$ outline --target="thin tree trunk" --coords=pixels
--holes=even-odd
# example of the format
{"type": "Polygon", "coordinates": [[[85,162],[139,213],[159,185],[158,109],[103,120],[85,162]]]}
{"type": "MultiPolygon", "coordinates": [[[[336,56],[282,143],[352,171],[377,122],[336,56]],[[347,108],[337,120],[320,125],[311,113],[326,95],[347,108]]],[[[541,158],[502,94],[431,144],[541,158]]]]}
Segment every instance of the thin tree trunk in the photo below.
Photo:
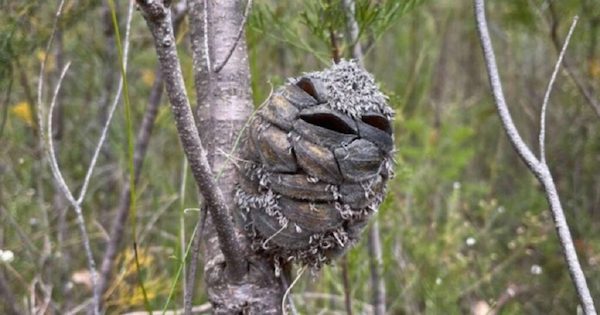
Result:
{"type": "MultiPolygon", "coordinates": [[[[202,66],[195,69],[196,75],[197,93],[200,98],[203,94],[207,99],[198,99],[199,123],[210,122],[206,125],[198,125],[201,134],[220,135],[211,137],[206,143],[214,175],[220,173],[219,185],[229,209],[234,210],[233,192],[238,176],[235,165],[227,154],[235,150],[235,140],[240,130],[247,120],[253,109],[250,87],[250,78],[245,36],[239,37],[239,31],[243,26],[245,2],[232,0],[227,1],[205,0],[190,1],[192,28],[201,27],[205,38],[192,37],[192,43],[196,42],[201,45],[195,47],[195,65],[202,66]],[[229,58],[217,74],[214,69],[223,63],[233,47],[235,47],[229,58]],[[196,18],[204,13],[207,20],[196,18]],[[203,62],[196,60],[202,56],[207,59],[203,62]]],[[[209,216],[203,234],[205,245],[203,253],[205,278],[210,300],[213,304],[215,314],[228,314],[243,311],[248,314],[279,314],[283,295],[283,288],[274,274],[274,268],[271,263],[253,254],[250,249],[243,230],[237,224],[235,232],[249,258],[249,271],[243,283],[234,283],[223,274],[224,259],[220,252],[214,227],[209,216]]]]}
{"type": "MultiPolygon", "coordinates": [[[[242,6],[238,1],[189,1],[191,15],[198,15],[196,8],[205,8],[208,17],[206,27],[209,31],[205,47],[210,47],[209,55],[216,64],[225,63],[218,73],[209,71],[209,79],[215,88],[210,89],[206,103],[210,106],[209,114],[214,123],[215,145],[208,150],[218,155],[211,168],[208,164],[207,153],[198,133],[204,127],[196,128],[185,89],[170,20],[169,1],[138,0],[137,2],[152,33],[177,129],[195,180],[201,192],[210,215],[207,219],[204,235],[205,280],[209,298],[216,314],[279,314],[283,289],[275,276],[272,263],[252,253],[242,229],[233,222],[234,203],[232,193],[237,177],[236,171],[227,154],[232,148],[238,132],[252,110],[249,85],[249,71],[244,36],[238,36],[243,21],[242,6]],[[227,62],[224,58],[232,48],[236,47],[227,62]],[[214,174],[219,174],[219,182],[215,181],[214,174]]],[[[192,38],[192,42],[200,39],[192,38]]]]}

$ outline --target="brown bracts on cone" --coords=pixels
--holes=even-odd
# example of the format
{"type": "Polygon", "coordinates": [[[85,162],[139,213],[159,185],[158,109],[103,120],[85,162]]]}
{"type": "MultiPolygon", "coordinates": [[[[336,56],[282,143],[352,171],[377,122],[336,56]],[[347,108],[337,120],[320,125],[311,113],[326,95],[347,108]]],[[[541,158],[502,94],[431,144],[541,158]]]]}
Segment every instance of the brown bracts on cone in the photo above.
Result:
{"type": "Polygon", "coordinates": [[[392,119],[393,112],[387,103],[387,99],[378,89],[371,75],[351,61],[343,61],[326,70],[307,74],[288,83],[274,93],[253,119],[244,135],[241,170],[243,177],[236,192],[236,201],[240,217],[244,220],[255,249],[279,261],[292,261],[318,268],[343,253],[355,242],[384,197],[387,182],[391,173],[391,157],[393,149],[392,119]]]}

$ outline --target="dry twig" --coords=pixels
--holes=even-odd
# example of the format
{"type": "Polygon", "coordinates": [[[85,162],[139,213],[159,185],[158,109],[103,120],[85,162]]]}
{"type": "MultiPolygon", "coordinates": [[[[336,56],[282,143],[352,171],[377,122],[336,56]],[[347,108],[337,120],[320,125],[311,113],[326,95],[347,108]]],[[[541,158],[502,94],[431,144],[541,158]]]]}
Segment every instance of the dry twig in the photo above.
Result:
{"type": "MultiPolygon", "coordinates": [[[[540,151],[541,158],[538,160],[522,139],[515,126],[505,100],[489,33],[485,13],[484,0],[475,0],[475,15],[479,34],[492,91],[497,109],[504,129],[511,143],[520,157],[542,185],[549,203],[552,216],[570,275],[577,292],[583,310],[586,315],[597,314],[585,277],[578,259],[566,219],[553,178],[544,157],[545,153],[540,151]]],[[[542,118],[547,107],[547,100],[545,97],[542,113],[542,118]]],[[[566,49],[568,39],[563,46],[561,55],[566,49]]],[[[552,79],[547,89],[552,89],[552,79]]],[[[572,28],[577,23],[575,18],[572,28]]],[[[543,136],[540,141],[543,143],[543,136]]],[[[557,68],[560,62],[559,58],[557,68]]]]}

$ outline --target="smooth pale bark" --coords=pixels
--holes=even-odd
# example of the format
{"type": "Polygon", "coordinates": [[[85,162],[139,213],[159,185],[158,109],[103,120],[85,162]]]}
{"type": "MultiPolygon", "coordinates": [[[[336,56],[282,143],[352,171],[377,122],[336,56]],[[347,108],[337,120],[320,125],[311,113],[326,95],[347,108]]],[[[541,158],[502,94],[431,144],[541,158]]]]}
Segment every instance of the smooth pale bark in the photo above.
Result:
{"type": "MultiPolygon", "coordinates": [[[[584,314],[589,315],[596,314],[595,306],[579,261],[564,212],[552,175],[546,162],[543,144],[544,124],[544,117],[548,100],[546,96],[542,109],[540,140],[540,159],[537,158],[525,143],[515,126],[508,108],[504,95],[490,36],[488,30],[484,0],[474,0],[474,8],[477,28],[480,39],[489,80],[496,107],[503,127],[516,152],[529,169],[536,177],[542,186],[549,204],[556,231],[571,278],[576,290],[584,314]]],[[[561,52],[562,56],[576,22],[575,19],[561,52]]],[[[559,57],[555,72],[557,72],[562,57],[559,57]]],[[[547,91],[548,96],[552,86],[552,80],[547,91]]]]}
{"type": "MultiPolygon", "coordinates": [[[[204,30],[208,30],[206,40],[192,38],[192,42],[200,40],[199,45],[209,48],[209,60],[216,60],[217,64],[221,62],[233,45],[237,46],[228,61],[219,73],[214,73],[209,65],[208,78],[210,87],[204,103],[206,107],[201,113],[209,115],[213,137],[205,144],[201,143],[198,131],[203,132],[204,126],[196,127],[185,88],[175,45],[168,2],[138,0],[138,4],[154,37],[154,41],[177,129],[194,177],[204,200],[204,205],[210,213],[203,234],[205,244],[203,253],[206,289],[215,314],[279,314],[283,290],[274,274],[274,269],[271,263],[251,252],[242,229],[233,222],[234,207],[232,194],[237,174],[229,156],[238,133],[253,109],[250,96],[249,71],[244,36],[236,43],[238,31],[241,26],[243,6],[238,1],[189,1],[191,15],[201,14],[196,10],[204,10],[208,19],[204,30]],[[208,162],[207,154],[213,155],[212,168],[208,162]],[[215,173],[220,177],[215,182],[215,173]]],[[[192,17],[192,24],[200,23],[192,17]]]]}
{"type": "MultiPolygon", "coordinates": [[[[245,2],[239,1],[208,1],[196,0],[190,2],[190,15],[196,84],[199,106],[197,113],[201,134],[210,133],[215,136],[209,138],[206,145],[214,174],[220,174],[218,185],[230,209],[235,210],[233,199],[233,191],[237,178],[234,160],[237,153],[234,148],[237,136],[253,110],[250,87],[250,78],[245,36],[238,36],[243,23],[245,2]],[[220,66],[229,55],[226,62],[217,73],[213,67],[220,66]],[[234,156],[228,156],[232,151],[234,156]],[[236,47],[231,54],[232,47],[236,47]]],[[[205,280],[210,300],[216,314],[229,314],[244,311],[245,314],[279,314],[283,295],[283,288],[274,274],[274,268],[270,262],[253,254],[250,249],[243,230],[238,224],[235,231],[249,262],[248,272],[242,281],[236,283],[225,277],[223,268],[225,261],[220,249],[214,227],[209,218],[203,233],[205,244],[203,253],[205,280]]]]}

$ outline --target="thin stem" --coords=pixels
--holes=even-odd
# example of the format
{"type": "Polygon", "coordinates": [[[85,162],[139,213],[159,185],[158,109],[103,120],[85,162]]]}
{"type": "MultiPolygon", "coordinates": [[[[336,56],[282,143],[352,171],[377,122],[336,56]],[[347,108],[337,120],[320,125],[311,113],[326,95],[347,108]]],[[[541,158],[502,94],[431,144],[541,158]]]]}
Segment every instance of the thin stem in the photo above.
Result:
{"type": "Polygon", "coordinates": [[[566,38],[559,55],[558,59],[556,63],[545,93],[543,100],[540,119],[539,146],[540,150],[539,154],[541,163],[546,164],[545,143],[545,136],[546,114],[547,109],[551,92],[562,62],[571,37],[575,28],[579,17],[575,16],[572,23],[566,38]]]}
{"type": "MultiPolygon", "coordinates": [[[[597,116],[600,118],[600,102],[597,100],[592,87],[583,80],[578,76],[568,58],[565,58],[564,63],[564,67],[566,71],[579,91],[587,102],[592,108],[597,116]]],[[[548,4],[550,25],[551,31],[550,37],[557,52],[561,50],[560,40],[558,37],[558,19],[554,8],[553,1],[549,1],[548,4]]]]}
{"type": "MultiPolygon", "coordinates": [[[[116,94],[112,104],[111,105],[107,119],[103,127],[100,138],[96,147],[89,166],[87,170],[83,185],[80,192],[77,202],[81,203],[85,197],[85,195],[99,155],[103,145],[106,139],[113,115],[120,100],[124,84],[124,77],[120,76],[119,82],[116,94]]],[[[130,33],[133,9],[133,1],[130,1],[127,16],[125,40],[123,48],[123,57],[122,66],[125,72],[127,70],[127,66],[130,38],[130,33]]]]}
{"type": "Polygon", "coordinates": [[[302,275],[305,271],[307,267],[305,266],[299,270],[297,275],[296,277],[285,291],[285,292],[282,299],[281,306],[282,311],[284,315],[287,315],[287,310],[285,306],[285,303],[292,289],[296,284],[298,282],[302,275]]]}
{"type": "MultiPolygon", "coordinates": [[[[82,213],[81,204],[75,200],[62,175],[56,158],[52,135],[53,133],[52,125],[53,111],[56,105],[58,96],[62,82],[70,66],[70,61],[65,66],[61,73],[53,95],[48,114],[47,122],[48,128],[47,132],[48,136],[48,149],[47,153],[53,175],[60,189],[71,204],[74,207],[76,215],[76,221],[81,234],[83,246],[87,257],[89,271],[90,269],[92,287],[94,292],[97,290],[97,282],[98,276],[95,263],[91,249],[89,237],[85,224],[85,220],[82,213]]],[[[95,314],[99,314],[99,299],[95,296],[93,301],[94,305],[93,312],[95,314]]]]}
{"type": "Polygon", "coordinates": [[[583,309],[584,314],[589,315],[596,314],[595,307],[573,243],[566,219],[552,176],[546,164],[537,160],[520,136],[513,122],[505,101],[486,20],[484,0],[475,0],[474,4],[476,21],[490,83],[495,102],[504,130],[519,156],[538,179],[543,187],[548,201],[555,226],[571,278],[583,309]]]}
{"type": "Polygon", "coordinates": [[[45,77],[44,79],[45,70],[48,58],[48,54],[53,43],[56,32],[57,32],[58,22],[62,14],[62,9],[63,9],[65,0],[61,0],[58,6],[53,23],[52,31],[46,47],[43,60],[41,64],[38,79],[37,104],[38,107],[37,114],[38,125],[40,129],[39,138],[40,136],[40,144],[45,144],[45,137],[43,125],[44,109],[42,101],[43,97],[43,88],[45,77]]]}

